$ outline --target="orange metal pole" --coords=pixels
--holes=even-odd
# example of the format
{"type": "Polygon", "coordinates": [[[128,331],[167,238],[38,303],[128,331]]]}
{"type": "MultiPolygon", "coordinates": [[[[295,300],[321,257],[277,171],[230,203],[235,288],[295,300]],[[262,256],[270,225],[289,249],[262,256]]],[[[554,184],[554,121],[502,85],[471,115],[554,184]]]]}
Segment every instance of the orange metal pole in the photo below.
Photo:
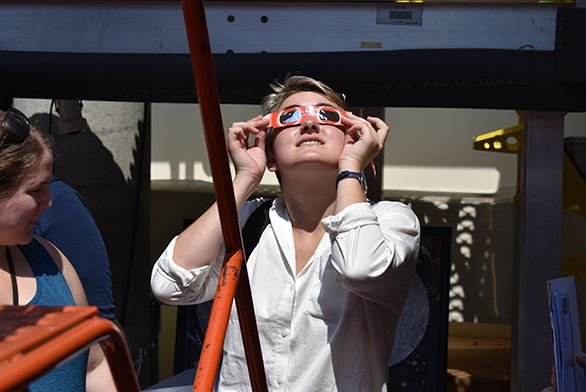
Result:
{"type": "Polygon", "coordinates": [[[92,320],[95,324],[100,323],[100,325],[93,325],[95,329],[100,328],[105,331],[108,331],[108,337],[100,342],[101,347],[108,362],[109,367],[112,373],[115,384],[118,391],[140,391],[141,389],[139,385],[131,357],[127,349],[127,343],[120,329],[113,323],[109,320],[96,318],[92,320]]]}
{"type": "Polygon", "coordinates": [[[193,390],[211,391],[215,380],[232,301],[236,292],[236,302],[250,378],[253,391],[263,392],[268,390],[267,385],[255,316],[246,269],[243,259],[242,244],[237,216],[237,212],[227,154],[214,68],[203,3],[201,0],[181,0],[191,57],[192,66],[200,108],[220,219],[222,224],[226,255],[218,284],[196,376],[194,381],[193,390]]]}
{"type": "MultiPolygon", "coordinates": [[[[220,275],[221,279],[218,286],[210,315],[202,349],[198,363],[198,366],[193,386],[193,390],[208,391],[212,390],[216,377],[218,366],[220,362],[222,349],[230,313],[232,300],[236,294],[237,278],[236,274],[224,274],[223,270],[220,275]]],[[[243,253],[241,249],[229,257],[225,264],[226,269],[234,269],[241,265],[243,253]]]]}
{"type": "Polygon", "coordinates": [[[38,378],[61,362],[87,349],[89,345],[102,339],[106,339],[102,345],[118,391],[140,392],[140,388],[135,375],[131,359],[126,348],[126,344],[117,327],[109,320],[94,317],[70,328],[29,352],[17,356],[10,360],[8,367],[9,374],[0,379],[0,390],[5,391],[13,390],[38,378]]]}

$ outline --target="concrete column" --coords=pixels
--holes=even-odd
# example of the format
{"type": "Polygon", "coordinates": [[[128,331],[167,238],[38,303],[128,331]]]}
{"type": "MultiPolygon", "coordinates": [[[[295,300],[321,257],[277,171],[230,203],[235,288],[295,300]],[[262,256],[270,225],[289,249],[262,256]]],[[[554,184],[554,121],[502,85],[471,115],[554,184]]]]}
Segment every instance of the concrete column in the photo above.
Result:
{"type": "Polygon", "coordinates": [[[149,282],[151,262],[149,252],[150,156],[150,105],[142,103],[83,101],[82,113],[89,127],[83,132],[59,133],[59,117],[50,100],[34,100],[16,99],[14,105],[30,117],[31,121],[52,134],[56,143],[55,174],[78,190],[84,197],[104,238],[110,258],[115,303],[117,308],[117,317],[126,334],[130,352],[136,363],[141,362],[139,380],[143,386],[153,383],[157,374],[155,346],[158,321],[151,317],[152,303],[149,282]]]}

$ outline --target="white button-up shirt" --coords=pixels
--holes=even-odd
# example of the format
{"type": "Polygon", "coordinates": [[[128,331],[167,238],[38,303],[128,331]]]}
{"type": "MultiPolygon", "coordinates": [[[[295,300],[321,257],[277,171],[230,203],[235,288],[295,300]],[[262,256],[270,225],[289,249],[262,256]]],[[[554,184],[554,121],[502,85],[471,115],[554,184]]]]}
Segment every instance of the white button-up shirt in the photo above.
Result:
{"type": "MultiPolygon", "coordinates": [[[[269,211],[270,223],[263,232],[258,245],[250,256],[247,265],[269,391],[323,392],[328,391],[387,391],[388,364],[396,326],[414,272],[420,229],[418,220],[410,208],[399,202],[358,203],[349,206],[336,215],[323,218],[322,223],[326,232],[313,255],[303,269],[296,274],[295,251],[291,223],[282,199],[277,198],[269,211]]],[[[223,249],[210,266],[187,270],[175,264],[172,257],[175,243],[174,238],[152,269],[151,286],[156,297],[168,304],[189,304],[203,302],[213,298],[223,257],[223,249]]],[[[237,314],[233,306],[226,335],[219,391],[251,391],[237,314]]],[[[263,200],[258,199],[245,204],[240,214],[242,223],[263,200]]]]}

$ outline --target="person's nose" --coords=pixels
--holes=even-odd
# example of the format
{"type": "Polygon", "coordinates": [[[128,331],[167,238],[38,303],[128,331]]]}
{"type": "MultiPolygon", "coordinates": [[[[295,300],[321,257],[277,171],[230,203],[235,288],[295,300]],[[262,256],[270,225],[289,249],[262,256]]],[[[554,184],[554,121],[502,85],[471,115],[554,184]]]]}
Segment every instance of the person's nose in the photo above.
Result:
{"type": "Polygon", "coordinates": [[[317,118],[313,115],[307,115],[303,120],[301,127],[301,133],[308,133],[319,132],[319,129],[320,125],[317,118]]]}
{"type": "Polygon", "coordinates": [[[38,200],[38,207],[40,211],[44,211],[52,206],[52,199],[51,194],[48,188],[47,189],[43,191],[38,200]]]}

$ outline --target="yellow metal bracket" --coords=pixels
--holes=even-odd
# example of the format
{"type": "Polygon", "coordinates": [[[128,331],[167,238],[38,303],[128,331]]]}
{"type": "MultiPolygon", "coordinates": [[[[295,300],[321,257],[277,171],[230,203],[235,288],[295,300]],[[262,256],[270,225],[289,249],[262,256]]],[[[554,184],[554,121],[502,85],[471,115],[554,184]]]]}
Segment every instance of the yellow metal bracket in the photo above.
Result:
{"type": "Polygon", "coordinates": [[[524,126],[524,111],[516,111],[519,119],[517,124],[513,126],[489,132],[475,137],[473,143],[473,148],[476,150],[509,153],[518,153],[521,151],[522,141],[522,134],[524,126]]]}
{"type": "MultiPolygon", "coordinates": [[[[523,111],[517,111],[518,121],[516,125],[482,134],[474,138],[473,147],[476,150],[509,153],[514,153],[519,154],[522,150],[522,145],[525,115],[523,111]]],[[[586,218],[586,183],[572,161],[569,156],[565,152],[563,166],[563,207],[586,218]]],[[[519,200],[517,194],[514,199],[514,203],[519,200]]]]}
{"type": "MultiPolygon", "coordinates": [[[[474,138],[473,147],[476,150],[519,154],[522,150],[522,145],[524,125],[524,111],[516,111],[519,119],[516,125],[482,134],[474,138]]],[[[586,218],[586,182],[566,152],[563,161],[563,208],[586,218]]],[[[573,275],[579,282],[586,282],[586,255],[580,255],[572,257],[568,257],[562,260],[561,272],[562,276],[568,276],[573,275]]],[[[518,205],[520,195],[516,194],[513,199],[513,204],[518,205]]]]}

